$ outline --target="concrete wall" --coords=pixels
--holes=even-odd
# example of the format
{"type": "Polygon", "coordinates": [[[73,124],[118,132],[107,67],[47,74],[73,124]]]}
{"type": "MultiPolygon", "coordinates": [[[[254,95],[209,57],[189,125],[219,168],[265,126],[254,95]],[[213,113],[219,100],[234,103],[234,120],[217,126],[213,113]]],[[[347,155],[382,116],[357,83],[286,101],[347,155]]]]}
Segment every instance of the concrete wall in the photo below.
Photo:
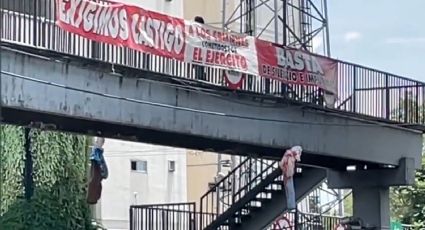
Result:
{"type": "MultiPolygon", "coordinates": [[[[214,182],[218,172],[218,153],[205,152],[201,151],[189,150],[187,153],[187,193],[189,202],[195,202],[199,205],[200,198],[209,190],[208,183],[214,182]]],[[[230,165],[227,167],[221,167],[221,171],[225,176],[230,169],[230,165]]],[[[232,156],[224,154],[221,154],[221,160],[230,160],[232,156]]]]}
{"type": "Polygon", "coordinates": [[[97,209],[97,216],[108,229],[128,229],[129,211],[129,206],[135,204],[147,204],[177,202],[186,202],[187,195],[186,188],[186,150],[182,149],[131,142],[127,142],[113,139],[107,139],[104,146],[105,154],[109,169],[109,178],[103,182],[103,190],[102,197],[97,209]],[[131,160],[142,160],[147,161],[147,173],[136,172],[131,170],[131,160]],[[175,161],[176,170],[173,172],[168,172],[168,161],[175,161]]]}

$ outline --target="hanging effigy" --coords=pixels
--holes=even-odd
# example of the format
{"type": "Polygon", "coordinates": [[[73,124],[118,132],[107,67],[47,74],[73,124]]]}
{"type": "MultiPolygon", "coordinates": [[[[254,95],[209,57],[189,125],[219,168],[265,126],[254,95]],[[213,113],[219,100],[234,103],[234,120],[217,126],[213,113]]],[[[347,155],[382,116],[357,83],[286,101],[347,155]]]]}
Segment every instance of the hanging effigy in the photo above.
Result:
{"type": "Polygon", "coordinates": [[[299,146],[295,146],[290,149],[286,150],[279,164],[280,167],[282,171],[287,202],[287,209],[290,210],[296,209],[296,201],[294,184],[293,177],[295,173],[295,166],[296,162],[301,160],[302,148],[299,146]]]}
{"type": "Polygon", "coordinates": [[[98,137],[95,141],[90,157],[91,164],[90,171],[90,180],[88,190],[87,202],[90,204],[96,204],[99,199],[100,199],[102,190],[102,186],[101,182],[108,177],[108,170],[106,162],[104,156],[104,151],[103,146],[105,141],[104,138],[98,137]]]}

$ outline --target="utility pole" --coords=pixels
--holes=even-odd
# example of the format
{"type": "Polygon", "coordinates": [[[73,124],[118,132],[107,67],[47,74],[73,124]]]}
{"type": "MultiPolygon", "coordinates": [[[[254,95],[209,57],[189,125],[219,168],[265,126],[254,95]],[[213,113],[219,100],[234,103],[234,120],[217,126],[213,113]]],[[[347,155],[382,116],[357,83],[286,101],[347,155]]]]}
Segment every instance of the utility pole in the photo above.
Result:
{"type": "MultiPolygon", "coordinates": [[[[2,43],[1,41],[3,36],[3,11],[1,11],[0,14],[0,175],[3,175],[2,168],[3,155],[2,150],[2,142],[3,134],[2,129],[3,131],[2,122],[3,121],[2,114],[2,51],[1,47],[2,43]]],[[[3,183],[2,176],[0,176],[0,211],[1,209],[1,201],[3,194],[3,183]]],[[[1,0],[0,3],[0,9],[3,9],[3,0],[1,0]]]]}
{"type": "Polygon", "coordinates": [[[25,153],[24,184],[25,198],[28,202],[29,201],[33,195],[34,191],[33,180],[33,161],[31,147],[31,128],[26,128],[24,130],[24,134],[25,143],[24,145],[25,149],[25,153]]]}

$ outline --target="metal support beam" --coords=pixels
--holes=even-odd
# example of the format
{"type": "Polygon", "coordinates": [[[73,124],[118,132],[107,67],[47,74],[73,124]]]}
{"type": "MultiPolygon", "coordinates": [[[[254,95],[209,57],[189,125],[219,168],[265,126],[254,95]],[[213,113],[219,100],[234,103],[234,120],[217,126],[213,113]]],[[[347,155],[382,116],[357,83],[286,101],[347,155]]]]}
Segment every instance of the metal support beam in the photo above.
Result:
{"type": "Polygon", "coordinates": [[[375,187],[379,186],[383,187],[394,186],[413,185],[415,182],[415,163],[414,159],[410,158],[401,159],[397,168],[392,168],[369,170],[362,170],[351,172],[346,172],[328,171],[328,187],[336,189],[344,189],[356,187],[375,187]]]}
{"type": "MultiPolygon", "coordinates": [[[[261,0],[257,1],[249,0],[240,0],[236,6],[232,14],[223,18],[223,26],[230,29],[243,33],[247,33],[256,37],[283,45],[287,45],[308,50],[314,52],[311,42],[314,37],[321,36],[318,41],[323,40],[323,55],[330,55],[329,42],[329,36],[327,6],[327,1],[317,0],[285,0],[281,1],[275,0],[261,0]],[[239,28],[233,23],[240,21],[239,28]],[[248,25],[252,24],[253,20],[255,21],[250,30],[248,25]],[[316,34],[309,31],[318,31],[316,34]]],[[[223,3],[223,11],[227,11],[226,7],[223,3]]],[[[321,53],[317,50],[315,51],[321,53]]]]}

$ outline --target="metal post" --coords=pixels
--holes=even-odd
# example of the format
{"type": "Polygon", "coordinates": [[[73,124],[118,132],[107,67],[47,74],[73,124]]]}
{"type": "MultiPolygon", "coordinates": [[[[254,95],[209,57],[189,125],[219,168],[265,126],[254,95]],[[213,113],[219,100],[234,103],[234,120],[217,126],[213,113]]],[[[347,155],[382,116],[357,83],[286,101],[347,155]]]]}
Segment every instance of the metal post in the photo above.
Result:
{"type": "Polygon", "coordinates": [[[33,162],[31,148],[31,130],[30,128],[26,128],[24,129],[25,147],[25,154],[24,183],[25,199],[29,201],[31,198],[33,194],[33,162]]]}
{"type": "Polygon", "coordinates": [[[354,66],[353,71],[353,86],[352,103],[352,111],[350,112],[356,112],[356,107],[357,99],[356,101],[357,81],[357,68],[358,67],[354,66]]]}
{"type": "Polygon", "coordinates": [[[341,218],[343,215],[343,198],[341,189],[338,189],[337,191],[338,207],[338,213],[341,218]]]}
{"type": "Polygon", "coordinates": [[[129,220],[129,226],[130,224],[129,228],[130,230],[134,230],[134,226],[132,225],[134,225],[133,221],[134,223],[133,218],[133,208],[134,207],[130,206],[129,215],[130,215],[129,220]]]}
{"type": "Polygon", "coordinates": [[[35,47],[39,46],[37,44],[37,16],[38,18],[37,10],[38,6],[37,8],[37,2],[39,1],[33,1],[33,41],[32,39],[33,44],[31,45],[34,45],[35,47]]]}
{"type": "Polygon", "coordinates": [[[385,115],[386,119],[389,119],[390,117],[390,102],[389,85],[389,78],[388,74],[385,74],[385,102],[386,106],[385,111],[385,115]]]}
{"type": "MultiPolygon", "coordinates": [[[[216,179],[215,184],[217,185],[219,181],[218,179],[219,179],[218,177],[220,174],[222,170],[221,163],[222,159],[222,155],[219,153],[218,152],[217,159],[217,168],[216,179]]],[[[216,189],[216,206],[217,204],[216,211],[218,215],[220,212],[220,186],[217,186],[216,189]]]]}
{"type": "Polygon", "coordinates": [[[275,27],[274,31],[275,33],[275,37],[274,41],[277,45],[279,42],[279,32],[278,28],[279,26],[279,22],[278,5],[278,0],[274,0],[274,19],[275,23],[274,21],[275,27]]]}
{"type": "Polygon", "coordinates": [[[283,6],[282,8],[283,10],[283,46],[287,46],[287,0],[283,0],[282,2],[283,6]]]}
{"type": "MultiPolygon", "coordinates": [[[[3,119],[2,114],[2,48],[1,48],[3,33],[3,4],[4,0],[0,1],[0,175],[3,175],[2,168],[1,164],[3,160],[2,149],[2,139],[3,134],[2,129],[3,131],[2,124],[3,119]]],[[[3,183],[2,176],[0,176],[0,203],[2,198],[3,192],[3,183]]],[[[1,204],[0,207],[1,209],[1,204]]]]}
{"type": "Polygon", "coordinates": [[[226,0],[222,0],[222,28],[224,32],[226,29],[226,7],[225,3],[226,5],[226,0]]]}
{"type": "Polygon", "coordinates": [[[326,54],[329,58],[331,55],[330,41],[329,22],[328,11],[327,4],[327,0],[324,0],[324,11],[326,23],[325,28],[326,36],[326,40],[327,52],[326,54]]]}

